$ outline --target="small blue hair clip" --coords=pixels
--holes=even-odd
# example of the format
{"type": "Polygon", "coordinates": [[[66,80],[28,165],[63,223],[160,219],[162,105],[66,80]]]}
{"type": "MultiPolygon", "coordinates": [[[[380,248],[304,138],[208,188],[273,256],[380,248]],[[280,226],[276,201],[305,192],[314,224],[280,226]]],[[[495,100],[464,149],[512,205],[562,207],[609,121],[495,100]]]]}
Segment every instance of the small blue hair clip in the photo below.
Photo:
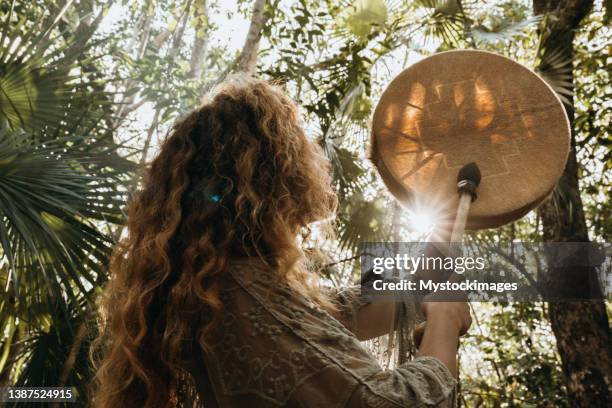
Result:
{"type": "Polygon", "coordinates": [[[221,195],[214,192],[208,185],[208,181],[204,180],[192,189],[193,190],[188,194],[191,199],[196,199],[208,201],[217,204],[221,201],[221,195]]]}
{"type": "Polygon", "coordinates": [[[193,200],[207,201],[215,204],[219,204],[224,196],[230,193],[233,187],[233,183],[228,183],[224,181],[218,181],[217,183],[213,183],[205,179],[196,184],[188,194],[188,197],[193,200]]]}

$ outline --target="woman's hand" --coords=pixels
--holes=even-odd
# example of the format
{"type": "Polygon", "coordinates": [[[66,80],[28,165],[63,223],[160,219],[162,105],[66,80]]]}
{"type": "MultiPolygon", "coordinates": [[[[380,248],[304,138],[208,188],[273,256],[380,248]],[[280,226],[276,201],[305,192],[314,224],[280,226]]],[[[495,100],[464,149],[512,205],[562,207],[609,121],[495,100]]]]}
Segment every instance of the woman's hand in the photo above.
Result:
{"type": "Polygon", "coordinates": [[[462,301],[458,302],[442,301],[433,301],[426,298],[421,305],[422,311],[427,321],[428,322],[436,320],[444,321],[451,329],[454,328],[457,332],[459,336],[466,334],[470,326],[472,321],[469,307],[467,302],[462,301]]]}

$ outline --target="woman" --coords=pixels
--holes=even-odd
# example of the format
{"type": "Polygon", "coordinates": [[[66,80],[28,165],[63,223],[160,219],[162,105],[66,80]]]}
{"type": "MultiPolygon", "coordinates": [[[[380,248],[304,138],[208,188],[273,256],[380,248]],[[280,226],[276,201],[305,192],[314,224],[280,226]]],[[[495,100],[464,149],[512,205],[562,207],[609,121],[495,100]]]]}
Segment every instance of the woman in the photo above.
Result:
{"type": "Polygon", "coordinates": [[[424,302],[422,309],[427,321],[417,358],[392,370],[383,370],[359,342],[388,332],[387,318],[395,308],[385,303],[363,304],[352,290],[331,297],[318,289],[315,275],[308,272],[298,238],[311,223],[333,217],[336,203],[327,162],[318,146],[305,137],[296,106],[279,88],[257,79],[235,77],[223,85],[214,98],[176,123],[146,175],[143,188],[130,203],[128,211],[128,236],[115,248],[110,267],[111,277],[101,302],[101,333],[97,343],[100,358],[92,404],[97,407],[163,407],[188,405],[190,383],[206,407],[391,407],[452,405],[457,341],[471,323],[465,302],[424,302]]]}

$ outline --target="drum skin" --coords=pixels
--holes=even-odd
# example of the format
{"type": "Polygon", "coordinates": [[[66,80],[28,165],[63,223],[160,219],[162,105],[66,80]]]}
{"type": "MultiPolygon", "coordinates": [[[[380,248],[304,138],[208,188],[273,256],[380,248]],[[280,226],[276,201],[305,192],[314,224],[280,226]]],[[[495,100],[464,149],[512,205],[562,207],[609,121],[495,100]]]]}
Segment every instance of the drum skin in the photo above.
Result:
{"type": "Polygon", "coordinates": [[[402,204],[409,208],[423,208],[439,214],[454,212],[458,199],[456,183],[459,169],[471,161],[479,166],[482,176],[477,199],[471,207],[466,228],[477,229],[496,227],[520,218],[543,201],[553,190],[564,169],[570,146],[570,124],[561,101],[549,85],[531,70],[508,58],[489,52],[470,50],[458,50],[440,53],[426,58],[404,70],[388,85],[375,109],[372,121],[371,157],[387,187],[402,204]]]}

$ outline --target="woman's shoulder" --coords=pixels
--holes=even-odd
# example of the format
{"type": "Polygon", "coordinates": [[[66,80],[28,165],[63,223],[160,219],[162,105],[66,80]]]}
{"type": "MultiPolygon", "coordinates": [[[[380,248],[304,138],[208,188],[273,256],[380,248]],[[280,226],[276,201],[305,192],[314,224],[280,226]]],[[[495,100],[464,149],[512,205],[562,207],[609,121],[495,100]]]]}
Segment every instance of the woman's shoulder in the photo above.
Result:
{"type": "Polygon", "coordinates": [[[245,289],[250,288],[256,288],[263,289],[269,287],[276,287],[283,284],[273,266],[263,261],[256,258],[238,258],[229,261],[225,271],[223,272],[222,283],[222,290],[229,291],[241,288],[245,289]]]}

